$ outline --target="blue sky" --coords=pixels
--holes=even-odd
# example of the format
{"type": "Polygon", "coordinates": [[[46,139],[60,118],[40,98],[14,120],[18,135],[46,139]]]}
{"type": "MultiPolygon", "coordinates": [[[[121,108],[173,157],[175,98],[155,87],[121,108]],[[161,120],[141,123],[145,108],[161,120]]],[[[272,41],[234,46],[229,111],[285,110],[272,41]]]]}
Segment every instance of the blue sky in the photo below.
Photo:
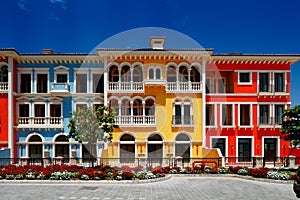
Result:
{"type": "MultiPolygon", "coordinates": [[[[228,53],[232,52],[259,53],[300,54],[300,0],[272,0],[268,1],[256,0],[216,0],[212,1],[192,0],[161,0],[143,1],[139,0],[123,1],[112,0],[108,1],[100,0],[11,0],[1,2],[1,17],[0,48],[14,48],[21,53],[41,53],[43,49],[52,49],[57,52],[65,52],[88,53],[98,44],[114,35],[127,30],[143,27],[161,27],[177,31],[190,37],[206,48],[214,48],[214,53],[228,53]]],[[[292,105],[300,104],[300,91],[296,88],[300,83],[299,75],[300,69],[300,62],[292,66],[292,77],[291,96],[292,105]]],[[[130,47],[135,47],[140,44],[134,44],[130,47]]]]}

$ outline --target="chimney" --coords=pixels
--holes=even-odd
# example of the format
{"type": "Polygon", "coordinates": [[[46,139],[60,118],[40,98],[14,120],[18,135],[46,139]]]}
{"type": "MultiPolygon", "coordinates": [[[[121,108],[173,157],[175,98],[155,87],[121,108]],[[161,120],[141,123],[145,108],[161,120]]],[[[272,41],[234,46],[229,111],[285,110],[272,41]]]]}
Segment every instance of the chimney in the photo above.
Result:
{"type": "Polygon", "coordinates": [[[150,38],[150,46],[151,46],[153,50],[160,50],[164,49],[165,39],[164,37],[152,37],[154,38],[150,38]]]}
{"type": "Polygon", "coordinates": [[[53,50],[51,49],[43,49],[43,53],[46,54],[53,54],[53,50]]]}

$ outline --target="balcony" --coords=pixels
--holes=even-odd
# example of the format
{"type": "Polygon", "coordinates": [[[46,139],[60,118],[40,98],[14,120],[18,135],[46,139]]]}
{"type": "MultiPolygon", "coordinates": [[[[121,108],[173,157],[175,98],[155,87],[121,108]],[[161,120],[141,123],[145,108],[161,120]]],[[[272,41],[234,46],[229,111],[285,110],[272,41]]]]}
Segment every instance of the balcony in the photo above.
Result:
{"type": "Polygon", "coordinates": [[[0,82],[0,93],[4,92],[8,92],[8,82],[0,82]]]}
{"type": "Polygon", "coordinates": [[[122,126],[122,125],[127,126],[138,126],[136,125],[143,126],[152,126],[156,124],[156,119],[154,115],[149,115],[145,116],[116,116],[115,119],[115,124],[122,126]]]}
{"type": "Polygon", "coordinates": [[[172,126],[192,126],[193,124],[193,116],[187,116],[173,115],[172,118],[172,126]]]}
{"type": "Polygon", "coordinates": [[[62,117],[19,117],[18,120],[18,128],[63,128],[63,121],[62,117]]]}
{"type": "Polygon", "coordinates": [[[144,86],[143,82],[109,82],[108,85],[108,91],[111,92],[139,92],[144,91],[144,86]]]}
{"type": "Polygon", "coordinates": [[[172,92],[189,92],[193,91],[202,92],[202,82],[167,82],[167,85],[166,90],[172,92]]]}
{"type": "Polygon", "coordinates": [[[70,93],[69,91],[68,84],[69,83],[52,83],[51,92],[51,94],[58,95],[66,95],[70,93]]]}

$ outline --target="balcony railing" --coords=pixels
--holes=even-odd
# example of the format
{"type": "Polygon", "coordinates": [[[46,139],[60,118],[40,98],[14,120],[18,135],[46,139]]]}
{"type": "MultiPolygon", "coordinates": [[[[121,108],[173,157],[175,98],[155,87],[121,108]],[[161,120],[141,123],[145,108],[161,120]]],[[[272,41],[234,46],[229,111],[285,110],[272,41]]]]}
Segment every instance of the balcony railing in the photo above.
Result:
{"type": "Polygon", "coordinates": [[[186,126],[193,125],[193,116],[189,116],[173,115],[172,118],[172,125],[177,126],[186,126]]]}
{"type": "Polygon", "coordinates": [[[280,116],[270,117],[266,117],[260,116],[259,119],[259,126],[274,126],[279,125],[277,126],[281,125],[281,124],[283,120],[284,119],[280,116]]]}
{"type": "Polygon", "coordinates": [[[0,92],[7,92],[8,90],[8,82],[0,82],[0,92]]]}
{"type": "Polygon", "coordinates": [[[154,115],[140,116],[131,116],[125,115],[127,116],[116,116],[115,121],[116,124],[119,125],[144,125],[148,126],[150,125],[154,125],[156,124],[156,120],[154,115]]]}
{"type": "Polygon", "coordinates": [[[57,93],[62,94],[68,94],[69,92],[68,83],[52,83],[51,92],[52,93],[59,94],[57,93]]]}
{"type": "Polygon", "coordinates": [[[125,91],[136,92],[142,91],[144,90],[144,86],[143,82],[109,82],[108,85],[108,90],[111,92],[121,92],[125,91]]]}
{"type": "Polygon", "coordinates": [[[62,117],[19,117],[18,120],[18,126],[21,127],[46,127],[44,128],[51,127],[62,127],[63,123],[62,117]]]}
{"type": "Polygon", "coordinates": [[[183,92],[196,91],[201,92],[202,90],[202,82],[167,82],[167,86],[166,90],[169,91],[178,91],[183,92]]]}

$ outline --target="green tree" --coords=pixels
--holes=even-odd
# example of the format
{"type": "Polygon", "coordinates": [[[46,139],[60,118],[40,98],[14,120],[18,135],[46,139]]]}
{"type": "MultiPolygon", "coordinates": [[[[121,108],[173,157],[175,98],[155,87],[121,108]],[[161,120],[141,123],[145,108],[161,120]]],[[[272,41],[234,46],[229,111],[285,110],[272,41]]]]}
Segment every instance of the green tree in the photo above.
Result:
{"type": "Polygon", "coordinates": [[[300,141],[300,105],[297,105],[292,108],[286,110],[282,113],[283,121],[281,125],[282,125],[280,131],[283,135],[284,140],[289,141],[290,141],[293,147],[288,156],[289,156],[299,143],[300,141]]]}
{"type": "Polygon", "coordinates": [[[68,127],[69,131],[68,137],[73,139],[79,143],[86,142],[90,152],[90,160],[92,163],[92,167],[94,167],[94,161],[96,153],[95,151],[97,146],[97,141],[111,142],[113,135],[113,129],[119,127],[115,123],[115,115],[113,111],[106,106],[100,106],[96,109],[92,109],[92,107],[87,107],[79,108],[76,112],[70,113],[72,117],[69,121],[68,127]]]}

